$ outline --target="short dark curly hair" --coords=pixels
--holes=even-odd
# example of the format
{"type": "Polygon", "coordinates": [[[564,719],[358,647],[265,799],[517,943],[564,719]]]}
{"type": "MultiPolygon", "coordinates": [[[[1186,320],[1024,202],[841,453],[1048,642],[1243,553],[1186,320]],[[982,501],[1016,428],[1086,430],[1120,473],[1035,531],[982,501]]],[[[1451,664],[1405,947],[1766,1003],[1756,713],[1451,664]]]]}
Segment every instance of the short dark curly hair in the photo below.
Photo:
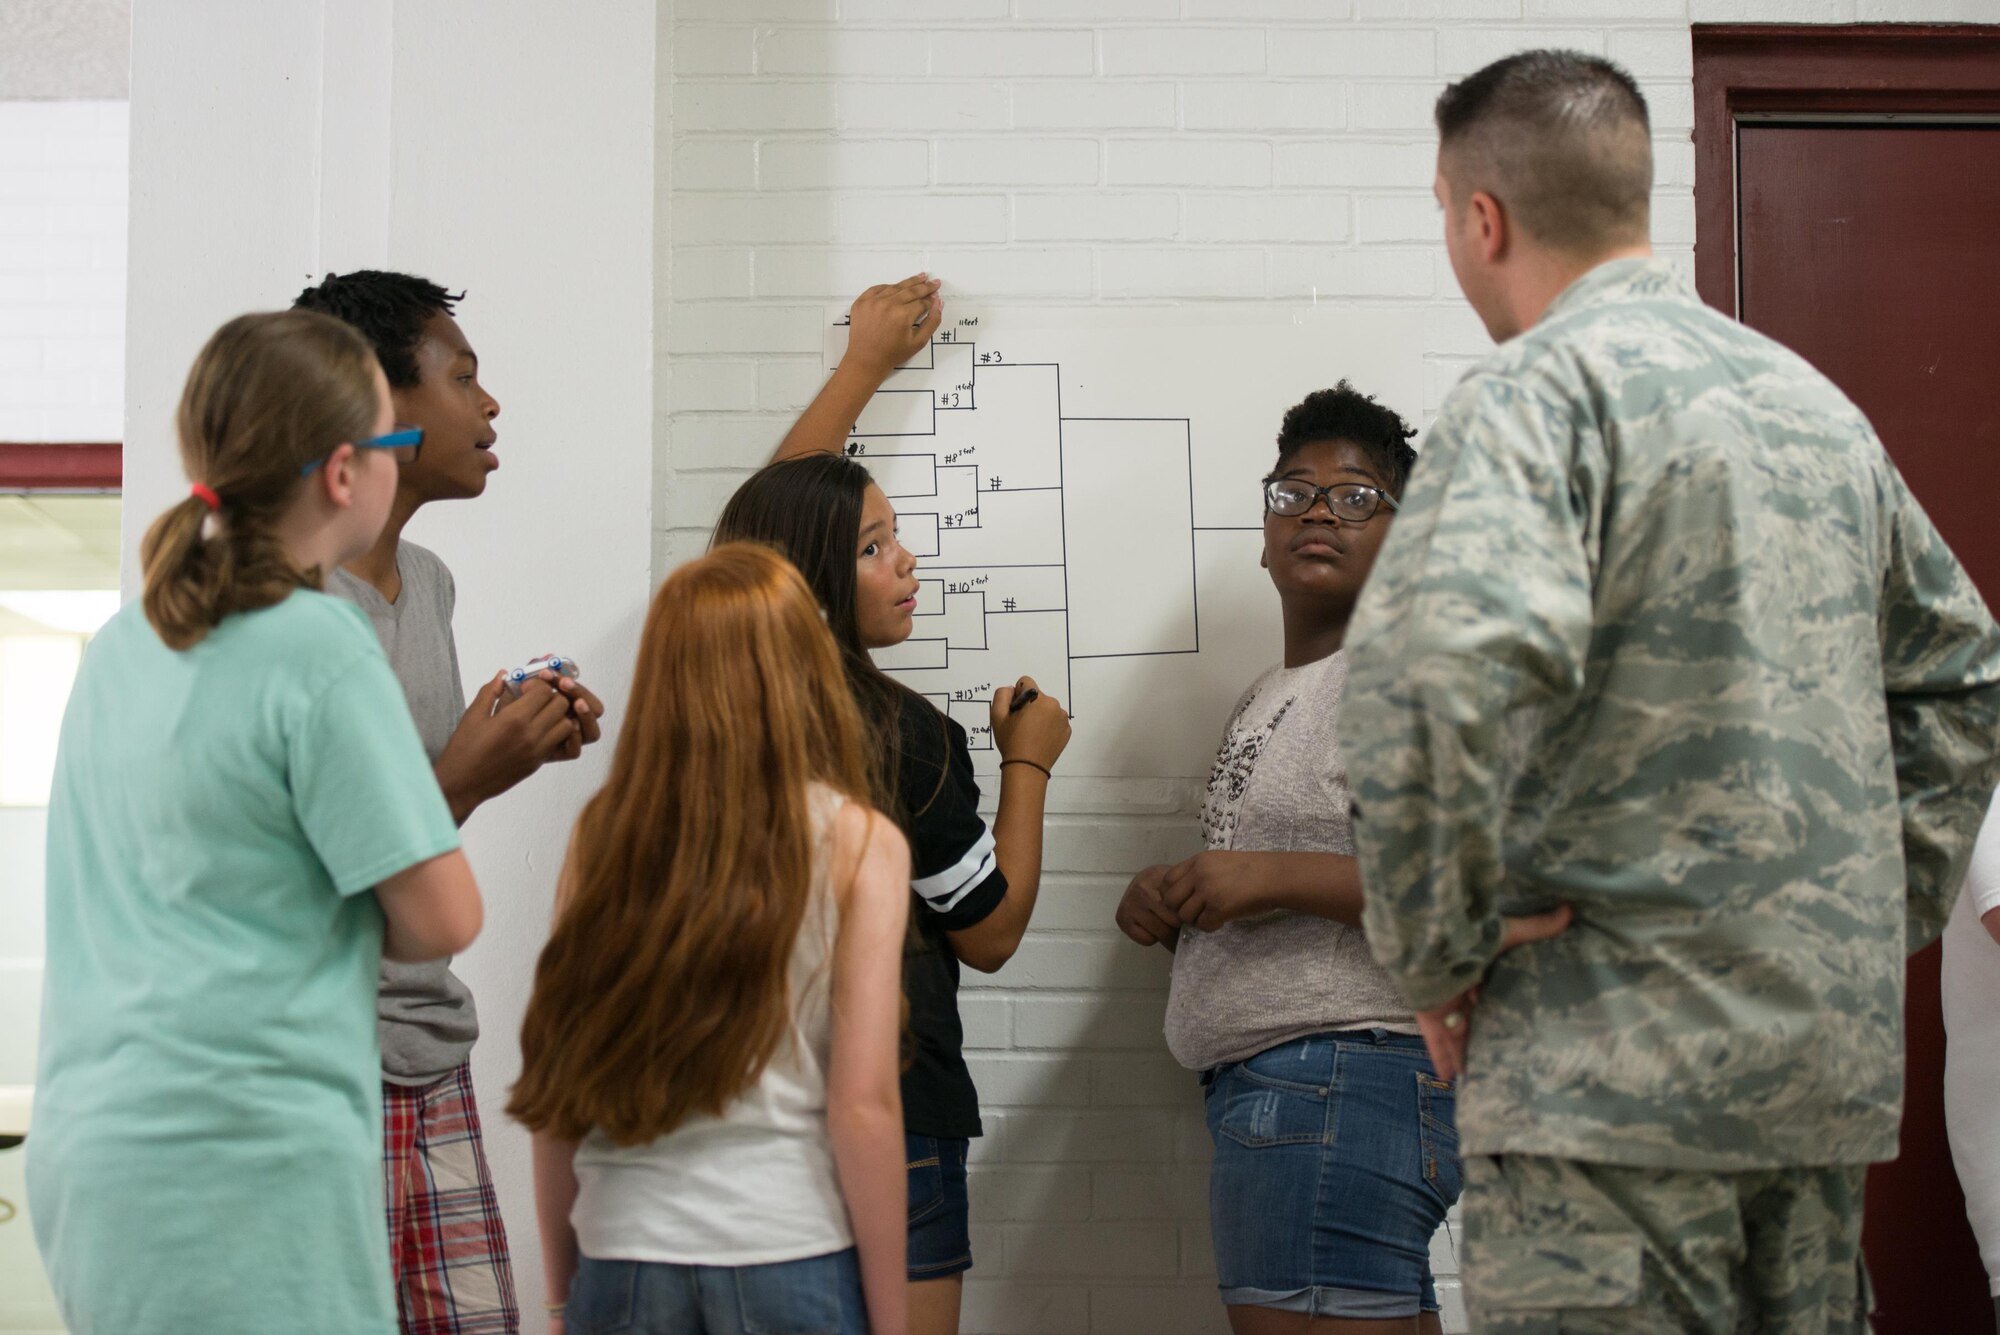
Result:
{"type": "Polygon", "coordinates": [[[414,355],[425,322],[437,314],[453,314],[455,304],[464,297],[422,277],[395,272],[364,270],[341,275],[329,273],[323,281],[300,292],[292,308],[316,311],[336,317],[360,331],[371,344],[392,388],[414,388],[421,379],[414,355]]]}
{"type": "Polygon", "coordinates": [[[1380,471],[1385,485],[1393,495],[1400,496],[1417,456],[1408,441],[1417,434],[1397,412],[1354,389],[1345,378],[1332,388],[1315,391],[1286,412],[1277,438],[1278,458],[1272,473],[1280,471],[1289,457],[1307,444],[1331,440],[1348,441],[1362,448],[1380,471]]]}

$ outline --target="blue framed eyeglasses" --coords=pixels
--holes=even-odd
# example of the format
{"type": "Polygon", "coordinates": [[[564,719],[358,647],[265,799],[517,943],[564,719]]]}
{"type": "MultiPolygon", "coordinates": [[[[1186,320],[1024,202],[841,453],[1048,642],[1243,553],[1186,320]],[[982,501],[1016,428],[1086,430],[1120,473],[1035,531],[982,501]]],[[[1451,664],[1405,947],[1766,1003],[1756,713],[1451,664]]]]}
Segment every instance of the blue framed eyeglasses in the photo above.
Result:
{"type": "MultiPolygon", "coordinates": [[[[422,428],[399,423],[390,433],[354,442],[355,449],[391,449],[397,451],[396,457],[399,463],[414,463],[420,452],[424,434],[422,428]]],[[[301,476],[307,476],[326,461],[323,457],[307,464],[299,470],[301,476]]]]}

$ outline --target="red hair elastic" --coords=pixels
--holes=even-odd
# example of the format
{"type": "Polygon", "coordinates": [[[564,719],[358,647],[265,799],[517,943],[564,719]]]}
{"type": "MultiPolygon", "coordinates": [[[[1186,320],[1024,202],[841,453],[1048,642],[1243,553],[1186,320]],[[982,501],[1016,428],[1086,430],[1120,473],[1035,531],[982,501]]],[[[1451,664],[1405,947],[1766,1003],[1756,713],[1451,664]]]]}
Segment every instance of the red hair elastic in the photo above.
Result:
{"type": "Polygon", "coordinates": [[[194,483],[190,489],[190,494],[203,502],[210,512],[219,512],[221,505],[221,500],[219,496],[213,489],[202,483],[194,483]]]}

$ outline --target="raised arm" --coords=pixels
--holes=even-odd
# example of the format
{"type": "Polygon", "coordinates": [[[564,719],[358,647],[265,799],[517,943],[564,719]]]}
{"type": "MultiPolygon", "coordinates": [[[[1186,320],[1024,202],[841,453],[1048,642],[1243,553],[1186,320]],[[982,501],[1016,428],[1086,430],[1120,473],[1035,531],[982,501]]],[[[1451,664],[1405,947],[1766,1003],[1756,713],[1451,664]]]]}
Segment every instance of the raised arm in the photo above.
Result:
{"type": "Polygon", "coordinates": [[[851,306],[848,347],[839,365],[778,446],[772,463],[812,453],[840,453],[864,406],[889,374],[928,344],[943,318],[939,281],[919,273],[894,284],[870,287],[851,306]]]}

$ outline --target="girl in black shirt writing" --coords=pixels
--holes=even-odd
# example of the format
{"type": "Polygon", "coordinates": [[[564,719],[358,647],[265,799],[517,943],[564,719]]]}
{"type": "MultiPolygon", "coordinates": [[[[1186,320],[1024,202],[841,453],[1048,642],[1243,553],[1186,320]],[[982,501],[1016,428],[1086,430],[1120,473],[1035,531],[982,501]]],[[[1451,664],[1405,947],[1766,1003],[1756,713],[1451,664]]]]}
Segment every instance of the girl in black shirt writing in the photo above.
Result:
{"type": "Polygon", "coordinates": [[[895,510],[863,466],[839,453],[849,426],[885,376],[926,344],[943,315],[936,282],[921,275],[899,284],[871,289],[853,304],[847,356],[766,467],[743,485],[726,506],[713,541],[761,540],[782,550],[812,585],[843,653],[846,675],[871,731],[877,802],[902,825],[911,843],[914,911],[904,974],[913,1052],[901,1084],[908,1149],[910,1320],[911,1335],[944,1335],[957,1329],[963,1272],[971,1266],[964,1170],[969,1139],[981,1133],[976,1091],[965,1062],[957,997],[960,961],[986,973],[997,970],[1013,955],[1027,927],[1038,889],[1045,787],[1071,731],[1064,707],[1027,678],[994,691],[990,718],[994,745],[1002,756],[999,806],[991,828],[981,816],[965,728],[875,667],[868,652],[901,643],[911,635],[918,588],[914,557],[897,542],[895,510]]]}

